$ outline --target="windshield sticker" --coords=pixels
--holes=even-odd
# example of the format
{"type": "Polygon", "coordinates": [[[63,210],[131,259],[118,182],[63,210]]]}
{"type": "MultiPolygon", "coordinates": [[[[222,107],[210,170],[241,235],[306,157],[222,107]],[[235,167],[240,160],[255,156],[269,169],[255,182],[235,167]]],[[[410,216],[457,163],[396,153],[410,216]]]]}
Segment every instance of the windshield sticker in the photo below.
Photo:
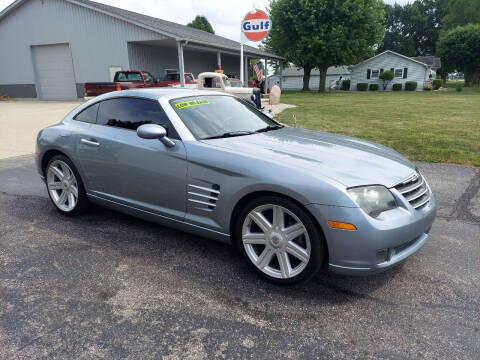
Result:
{"type": "Polygon", "coordinates": [[[210,104],[208,100],[204,99],[196,99],[198,100],[193,100],[182,102],[176,103],[175,106],[179,110],[194,106],[196,106],[210,104]]]}

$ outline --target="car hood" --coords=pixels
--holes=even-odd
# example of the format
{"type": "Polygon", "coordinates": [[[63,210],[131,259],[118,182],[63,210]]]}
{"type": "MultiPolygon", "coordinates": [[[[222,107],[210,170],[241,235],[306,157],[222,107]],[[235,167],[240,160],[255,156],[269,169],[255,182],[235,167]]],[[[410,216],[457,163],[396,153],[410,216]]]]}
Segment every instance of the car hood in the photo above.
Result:
{"type": "Polygon", "coordinates": [[[206,143],[259,158],[265,159],[292,168],[304,169],[319,175],[319,177],[327,177],[342,184],[347,187],[378,184],[390,187],[409,176],[416,169],[412,164],[397,152],[382,145],[355,138],[328,133],[286,127],[281,129],[252,135],[218,139],[207,140],[206,143]]]}

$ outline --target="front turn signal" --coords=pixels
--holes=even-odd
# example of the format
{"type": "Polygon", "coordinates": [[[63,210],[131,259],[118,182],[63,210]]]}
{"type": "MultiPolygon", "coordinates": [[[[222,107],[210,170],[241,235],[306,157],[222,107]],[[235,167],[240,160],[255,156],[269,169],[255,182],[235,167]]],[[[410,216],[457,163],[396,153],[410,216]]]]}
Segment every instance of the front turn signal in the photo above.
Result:
{"type": "Polygon", "coordinates": [[[336,229],[349,230],[353,231],[357,230],[356,226],[352,224],[343,222],[332,221],[328,221],[328,225],[332,228],[336,229]]]}

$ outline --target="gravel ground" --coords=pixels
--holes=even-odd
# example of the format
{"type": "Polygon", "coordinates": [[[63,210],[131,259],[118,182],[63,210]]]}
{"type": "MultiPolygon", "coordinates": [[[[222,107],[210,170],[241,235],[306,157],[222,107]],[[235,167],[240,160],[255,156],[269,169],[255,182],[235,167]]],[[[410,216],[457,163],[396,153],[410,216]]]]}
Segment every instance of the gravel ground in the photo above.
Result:
{"type": "Polygon", "coordinates": [[[479,207],[480,169],[455,166],[418,163],[437,196],[439,215],[431,231],[431,238],[421,250],[400,266],[380,275],[362,278],[342,277],[322,273],[307,285],[291,288],[282,288],[262,282],[230,247],[96,207],[89,215],[71,218],[58,214],[48,200],[45,188],[35,172],[31,155],[0,160],[0,359],[72,358],[189,359],[345,358],[432,359],[478,359],[480,351],[480,220],[479,207]]]}

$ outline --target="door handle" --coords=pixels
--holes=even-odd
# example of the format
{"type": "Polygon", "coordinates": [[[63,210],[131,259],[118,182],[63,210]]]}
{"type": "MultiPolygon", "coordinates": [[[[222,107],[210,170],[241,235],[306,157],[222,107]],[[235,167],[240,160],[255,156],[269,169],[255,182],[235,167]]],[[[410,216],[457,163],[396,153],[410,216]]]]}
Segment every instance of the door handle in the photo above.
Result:
{"type": "Polygon", "coordinates": [[[87,140],[89,139],[82,138],[81,140],[81,144],[82,142],[83,144],[97,147],[100,146],[100,143],[92,140],[87,140]]]}

